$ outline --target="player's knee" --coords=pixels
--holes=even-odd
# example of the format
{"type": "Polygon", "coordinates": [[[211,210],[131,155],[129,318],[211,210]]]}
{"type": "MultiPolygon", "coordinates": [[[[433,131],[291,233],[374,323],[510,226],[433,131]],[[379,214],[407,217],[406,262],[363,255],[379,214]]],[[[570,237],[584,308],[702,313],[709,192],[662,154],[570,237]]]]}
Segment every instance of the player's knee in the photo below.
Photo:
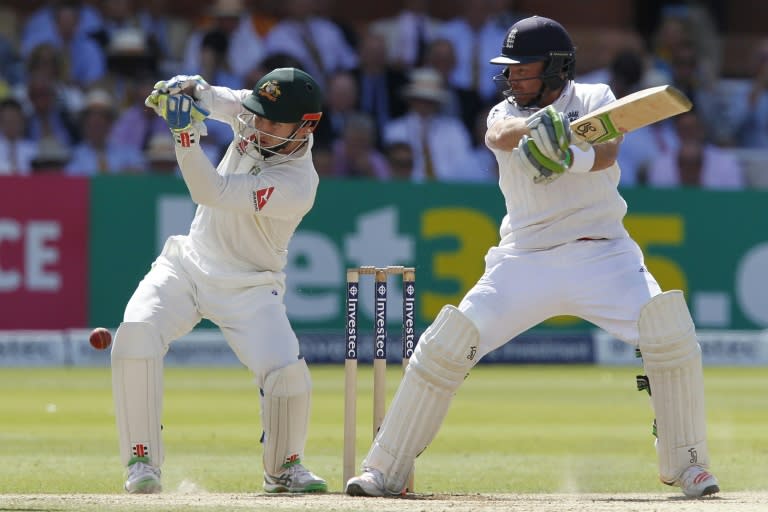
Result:
{"type": "Polygon", "coordinates": [[[304,394],[309,392],[311,388],[311,377],[305,360],[302,358],[289,365],[270,372],[266,377],[264,381],[263,391],[265,395],[280,397],[287,397],[304,394]]]}
{"type": "Polygon", "coordinates": [[[150,359],[164,356],[166,350],[163,344],[161,336],[159,332],[152,324],[145,322],[123,322],[118,328],[115,337],[111,354],[112,359],[150,359]]]}
{"type": "Polygon", "coordinates": [[[645,361],[661,362],[663,360],[677,359],[698,350],[698,345],[695,334],[695,327],[682,292],[677,289],[659,294],[650,299],[641,310],[638,323],[639,347],[645,361]]]}
{"type": "Polygon", "coordinates": [[[478,355],[479,333],[473,322],[454,306],[445,306],[440,312],[435,320],[423,334],[412,357],[409,367],[421,375],[424,379],[444,388],[452,389],[457,387],[464,379],[467,373],[477,361],[478,355]]]}

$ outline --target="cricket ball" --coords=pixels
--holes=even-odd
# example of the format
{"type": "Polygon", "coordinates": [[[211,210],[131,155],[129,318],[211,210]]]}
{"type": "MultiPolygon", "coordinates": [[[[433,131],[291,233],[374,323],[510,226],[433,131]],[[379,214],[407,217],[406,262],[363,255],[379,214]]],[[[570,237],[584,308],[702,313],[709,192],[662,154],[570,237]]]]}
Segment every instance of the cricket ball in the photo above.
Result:
{"type": "Polygon", "coordinates": [[[89,337],[89,341],[92,347],[98,350],[102,350],[106,349],[111,345],[112,339],[111,333],[107,329],[102,327],[94,328],[89,337]]]}

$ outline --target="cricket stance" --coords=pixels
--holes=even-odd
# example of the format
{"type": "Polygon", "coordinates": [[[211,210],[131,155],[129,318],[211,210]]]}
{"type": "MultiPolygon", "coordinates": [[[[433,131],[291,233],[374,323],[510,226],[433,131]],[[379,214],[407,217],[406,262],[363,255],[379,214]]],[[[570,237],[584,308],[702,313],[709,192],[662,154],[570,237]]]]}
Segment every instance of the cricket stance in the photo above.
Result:
{"type": "Polygon", "coordinates": [[[656,416],[659,475],[662,482],[680,487],[686,496],[699,497],[719,492],[718,481],[708,472],[709,460],[705,428],[702,362],[695,329],[681,291],[663,292],[646,267],[641,251],[622,225],[627,206],[617,189],[620,171],[616,163],[619,139],[592,146],[571,141],[569,122],[616,99],[608,86],[574,83],[575,49],[568,33],[557,21],[535,16],[520,20],[508,30],[500,55],[490,61],[504,66],[503,73],[493,78],[503,86],[505,99],[490,110],[485,141],[497,157],[500,173],[499,184],[508,210],[500,226],[500,244],[488,249],[484,274],[457,306],[446,305],[422,336],[378,434],[362,465],[363,473],[346,482],[348,495],[380,496],[401,494],[415,459],[434,439],[454,396],[470,369],[484,356],[539,323],[557,315],[576,315],[640,349],[650,385],[652,406],[656,416]]]}
{"type": "Polygon", "coordinates": [[[175,140],[176,157],[187,188],[198,207],[187,236],[171,236],[128,302],[111,351],[112,381],[122,464],[128,467],[125,488],[129,493],[152,493],[161,492],[160,468],[165,458],[161,433],[163,382],[163,360],[171,342],[189,332],[204,317],[215,323],[240,361],[251,371],[261,392],[264,488],[266,492],[326,492],[326,482],[302,466],[310,412],[311,381],[308,367],[299,350],[299,342],[287,318],[284,301],[287,248],[297,226],[313,205],[319,180],[311,158],[312,132],[321,116],[322,93],[313,77],[295,68],[279,68],[264,75],[251,91],[211,86],[198,76],[179,76],[157,83],[145,103],[166,120],[175,140]],[[202,121],[207,117],[230,124],[234,138],[216,169],[199,146],[206,129],[202,121]]]}

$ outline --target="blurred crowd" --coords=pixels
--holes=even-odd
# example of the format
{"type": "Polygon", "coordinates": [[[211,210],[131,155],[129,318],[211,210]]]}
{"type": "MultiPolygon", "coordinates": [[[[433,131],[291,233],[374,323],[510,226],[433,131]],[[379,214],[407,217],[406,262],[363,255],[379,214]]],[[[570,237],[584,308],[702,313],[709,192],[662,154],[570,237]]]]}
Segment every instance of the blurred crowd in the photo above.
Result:
{"type": "MultiPolygon", "coordinates": [[[[260,76],[275,67],[294,66],[310,72],[324,88],[325,112],[315,136],[314,154],[317,171],[324,177],[492,182],[498,179],[495,159],[483,142],[488,109],[503,98],[490,78],[502,70],[487,61],[497,55],[510,24],[533,13],[518,12],[514,0],[468,0],[457,2],[454,15],[438,18],[430,15],[430,0],[404,0],[398,13],[354,26],[331,17],[332,0],[212,0],[198,19],[183,19],[168,15],[166,0],[52,0],[25,16],[5,10],[16,23],[0,32],[0,175],[28,175],[51,172],[79,175],[142,173],[177,174],[173,144],[166,125],[142,103],[155,82],[179,74],[199,74],[213,85],[250,89],[260,76]]],[[[570,32],[577,46],[577,81],[609,83],[617,97],[654,85],[674,84],[694,101],[693,111],[626,135],[620,157],[623,186],[698,186],[708,188],[743,188],[751,185],[748,156],[768,151],[768,37],[753,49],[750,77],[721,77],[721,43],[710,12],[694,5],[665,7],[650,38],[626,31],[614,41],[597,41],[596,48],[611,52],[599,68],[584,68],[595,60],[581,53],[583,31],[570,32]]],[[[231,127],[209,119],[205,150],[215,163],[232,140],[231,127]]],[[[567,18],[560,21],[570,30],[567,18]]]]}

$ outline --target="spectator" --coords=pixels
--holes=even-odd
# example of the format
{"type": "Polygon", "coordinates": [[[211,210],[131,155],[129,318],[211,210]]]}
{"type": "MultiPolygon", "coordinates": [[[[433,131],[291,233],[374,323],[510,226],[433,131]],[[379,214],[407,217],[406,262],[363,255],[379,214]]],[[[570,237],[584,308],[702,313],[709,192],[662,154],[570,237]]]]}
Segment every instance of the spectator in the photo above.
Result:
{"type": "Polygon", "coordinates": [[[672,79],[672,61],[675,55],[684,47],[693,45],[695,29],[689,16],[689,7],[684,5],[670,5],[662,8],[659,21],[651,37],[652,66],[667,76],[665,82],[669,83],[672,79]]]}
{"type": "Polygon", "coordinates": [[[754,71],[753,76],[745,82],[745,86],[733,101],[736,105],[735,114],[737,134],[736,139],[738,146],[747,148],[768,150],[768,37],[761,40],[755,48],[751,58],[754,71]]]}
{"type": "Polygon", "coordinates": [[[729,146],[735,144],[736,121],[731,112],[731,99],[719,77],[710,77],[700,66],[699,58],[693,45],[689,44],[678,47],[671,60],[672,84],[685,93],[699,109],[699,115],[707,132],[707,138],[714,143],[721,146],[729,146]]]}
{"type": "Polygon", "coordinates": [[[140,73],[130,83],[126,93],[125,102],[127,106],[119,112],[112,126],[109,136],[111,144],[133,149],[138,152],[142,152],[148,149],[150,141],[157,135],[161,134],[167,137],[167,126],[163,119],[159,117],[150,109],[145,106],[144,101],[148,91],[151,91],[156,80],[153,76],[145,73],[140,73]]]}
{"type": "MultiPolygon", "coordinates": [[[[620,182],[621,186],[633,186],[646,183],[649,165],[662,153],[670,149],[672,145],[676,145],[676,136],[669,120],[645,127],[625,135],[617,159],[621,171],[620,182]]],[[[586,83],[605,83],[609,85],[617,99],[646,86],[646,61],[643,55],[636,49],[628,47],[617,52],[607,68],[593,72],[581,77],[578,81],[586,83]]]]}
{"type": "MultiPolygon", "coordinates": [[[[144,155],[150,173],[160,175],[179,175],[180,171],[177,162],[175,150],[175,144],[171,136],[166,128],[162,133],[155,133],[149,140],[147,148],[144,155]]],[[[150,110],[155,117],[162,120],[150,110]]]]}
{"type": "Polygon", "coordinates": [[[126,107],[131,104],[134,94],[132,90],[142,81],[142,77],[155,76],[158,68],[158,52],[150,45],[148,36],[140,29],[129,27],[115,30],[112,34],[107,49],[107,65],[108,71],[99,83],[99,88],[109,90],[113,96],[119,109],[126,107]]]}
{"type": "Polygon", "coordinates": [[[577,77],[577,82],[594,84],[601,83],[608,84],[613,92],[617,99],[646,86],[645,76],[647,63],[644,55],[640,50],[630,47],[625,47],[616,51],[607,67],[595,70],[577,77]]]}
{"type": "Polygon", "coordinates": [[[284,0],[283,5],[286,16],[266,35],[265,44],[267,54],[286,53],[293,56],[304,64],[301,68],[314,77],[323,89],[332,73],[343,70],[350,70],[356,67],[358,63],[357,55],[353,48],[347,43],[340,28],[327,18],[315,15],[313,0],[284,0]]]}
{"type": "Polygon", "coordinates": [[[25,120],[21,104],[17,100],[10,98],[0,101],[0,175],[29,175],[32,169],[32,162],[37,152],[37,146],[35,142],[25,137],[25,120]]]}
{"type": "Polygon", "coordinates": [[[40,143],[41,139],[55,139],[60,145],[69,148],[78,140],[78,135],[73,118],[75,114],[68,111],[60,99],[55,82],[51,81],[47,75],[40,73],[28,78],[21,100],[25,110],[28,138],[40,143]]]}
{"type": "MultiPolygon", "coordinates": [[[[243,89],[243,80],[237,75],[232,72],[228,64],[227,58],[229,43],[229,36],[219,28],[206,33],[203,37],[201,43],[200,74],[208,81],[234,90],[243,89]]],[[[232,138],[232,130],[228,124],[211,119],[206,119],[205,124],[208,129],[205,145],[215,147],[214,151],[216,160],[224,153],[232,138]]]]}
{"type": "Polygon", "coordinates": [[[426,58],[427,66],[433,68],[439,72],[448,92],[448,97],[441,111],[445,115],[461,119],[469,133],[474,130],[475,117],[477,112],[483,108],[484,104],[479,94],[474,90],[450,85],[450,80],[456,65],[456,58],[453,44],[450,40],[443,38],[436,38],[429,45],[426,58]]]}
{"type": "Polygon", "coordinates": [[[391,65],[406,72],[414,68],[423,66],[426,53],[427,46],[432,39],[436,37],[442,22],[429,15],[430,0],[404,0],[402,8],[395,16],[372,21],[370,29],[386,36],[388,52],[388,58],[391,65]]]}
{"type": "Polygon", "coordinates": [[[314,145],[312,149],[312,157],[315,168],[318,174],[322,179],[333,178],[337,178],[338,176],[333,166],[333,153],[331,148],[327,145],[322,144],[320,145],[314,145]]]}
{"type": "Polygon", "coordinates": [[[353,75],[349,72],[337,72],[330,77],[325,97],[324,113],[315,132],[315,139],[319,145],[325,145],[332,147],[336,140],[342,137],[348,117],[357,112],[356,107],[358,102],[357,95],[357,83],[353,75]]]}
{"type": "Polygon", "coordinates": [[[390,170],[392,178],[398,180],[411,180],[414,172],[414,153],[411,145],[407,142],[394,142],[385,147],[385,154],[390,170]]]}
{"type": "Polygon", "coordinates": [[[298,59],[286,53],[274,53],[265,57],[246,73],[243,81],[246,88],[252,88],[259,79],[265,74],[274,69],[289,67],[300,69],[302,64],[298,59]]]}
{"type": "Polygon", "coordinates": [[[63,76],[66,81],[77,84],[82,87],[86,87],[102,77],[106,71],[106,57],[101,46],[87,34],[83,32],[80,17],[84,11],[80,3],[75,0],[62,0],[53,6],[53,25],[49,31],[39,33],[32,36],[22,42],[22,54],[26,56],[38,45],[44,43],[51,43],[62,52],[66,65],[63,71],[63,76]]]}
{"type": "Polygon", "coordinates": [[[459,119],[440,114],[441,109],[448,97],[448,93],[438,72],[430,68],[419,68],[411,72],[411,81],[403,92],[409,106],[408,112],[403,116],[389,122],[385,128],[384,143],[405,142],[411,144],[415,161],[412,179],[416,181],[461,179],[460,173],[469,171],[457,168],[457,163],[463,161],[470,149],[471,139],[464,125],[459,119]]]}
{"type": "Polygon", "coordinates": [[[23,76],[23,62],[15,46],[15,42],[0,32],[0,97],[4,96],[4,91],[20,82],[23,76]]]}
{"type": "Polygon", "coordinates": [[[211,31],[220,31],[228,36],[227,55],[226,62],[232,73],[242,78],[265,57],[265,38],[277,21],[268,8],[269,1],[251,0],[255,4],[252,9],[247,8],[245,0],[216,0],[209,11],[208,16],[192,33],[187,40],[182,72],[186,74],[199,74],[201,70],[201,49],[203,37],[211,31]]]}
{"type": "Polygon", "coordinates": [[[87,176],[123,173],[139,173],[145,171],[146,165],[142,153],[133,148],[109,142],[109,136],[116,113],[114,99],[109,93],[101,89],[94,89],[87,94],[85,107],[81,114],[81,121],[83,132],[83,141],[74,147],[73,155],[65,170],[70,175],[83,175],[87,176]]]}
{"type": "Polygon", "coordinates": [[[375,127],[371,118],[367,114],[359,113],[352,113],[346,120],[341,138],[334,143],[333,150],[333,167],[336,174],[350,178],[364,178],[380,180],[390,179],[390,172],[386,158],[375,148],[375,127]]]}
{"type": "Polygon", "coordinates": [[[61,5],[76,10],[77,22],[75,32],[78,37],[87,37],[91,34],[100,31],[103,27],[102,17],[97,8],[84,2],[76,0],[46,0],[43,5],[34,11],[25,21],[22,28],[20,44],[20,48],[23,55],[27,55],[32,49],[45,42],[49,42],[57,31],[57,11],[61,5]]]}
{"type": "Polygon", "coordinates": [[[745,176],[738,160],[727,151],[707,142],[704,128],[695,109],[674,118],[674,125],[680,142],[677,150],[662,155],[652,163],[649,172],[649,184],[658,187],[668,187],[681,186],[714,189],[740,189],[745,187],[745,176]]]}
{"type": "MultiPolygon", "coordinates": [[[[58,48],[50,43],[42,43],[33,49],[26,58],[24,62],[24,76],[14,89],[14,95],[21,101],[26,113],[30,110],[30,99],[27,93],[29,82],[52,83],[55,92],[56,102],[71,120],[83,108],[84,94],[82,88],[76,84],[68,83],[64,71],[66,58],[58,48]]],[[[75,135],[77,131],[73,126],[71,130],[75,135]]]]}
{"type": "Polygon", "coordinates": [[[381,136],[384,127],[388,121],[404,114],[406,110],[406,104],[401,96],[402,89],[408,82],[407,74],[389,64],[387,58],[386,40],[382,34],[374,30],[370,30],[365,33],[360,44],[360,53],[359,66],[354,71],[358,86],[359,110],[368,113],[374,121],[377,135],[376,146],[382,148],[381,136]]]}
{"type": "Polygon", "coordinates": [[[448,83],[453,87],[476,92],[484,102],[495,102],[500,94],[491,78],[499,73],[498,66],[490,63],[490,59],[498,53],[499,41],[503,41],[508,28],[497,25],[496,16],[501,13],[493,11],[499,7],[494,0],[465,0],[461,5],[459,15],[446,22],[439,32],[439,36],[452,42],[456,57],[456,63],[448,83]]]}
{"type": "Polygon", "coordinates": [[[166,12],[167,4],[165,0],[153,0],[145,5],[139,5],[139,0],[102,0],[101,10],[103,17],[102,29],[98,32],[90,34],[101,43],[104,48],[108,48],[113,38],[119,33],[127,29],[137,30],[144,35],[146,47],[150,48],[156,60],[159,61],[169,56],[170,52],[170,43],[169,36],[170,32],[169,19],[163,14],[158,14],[166,12]],[[150,6],[154,12],[149,11],[150,6]]]}
{"type": "Polygon", "coordinates": [[[37,145],[37,152],[31,163],[34,175],[43,174],[62,174],[71,158],[71,150],[59,143],[56,139],[51,138],[47,138],[41,140],[37,145]]]}
{"type": "Polygon", "coordinates": [[[475,120],[472,132],[472,146],[463,160],[459,162],[457,168],[463,171],[457,175],[457,180],[467,181],[493,183],[497,182],[499,177],[498,172],[498,164],[494,154],[485,143],[485,135],[487,128],[487,120],[490,109],[490,106],[480,110],[476,113],[475,120]]]}

